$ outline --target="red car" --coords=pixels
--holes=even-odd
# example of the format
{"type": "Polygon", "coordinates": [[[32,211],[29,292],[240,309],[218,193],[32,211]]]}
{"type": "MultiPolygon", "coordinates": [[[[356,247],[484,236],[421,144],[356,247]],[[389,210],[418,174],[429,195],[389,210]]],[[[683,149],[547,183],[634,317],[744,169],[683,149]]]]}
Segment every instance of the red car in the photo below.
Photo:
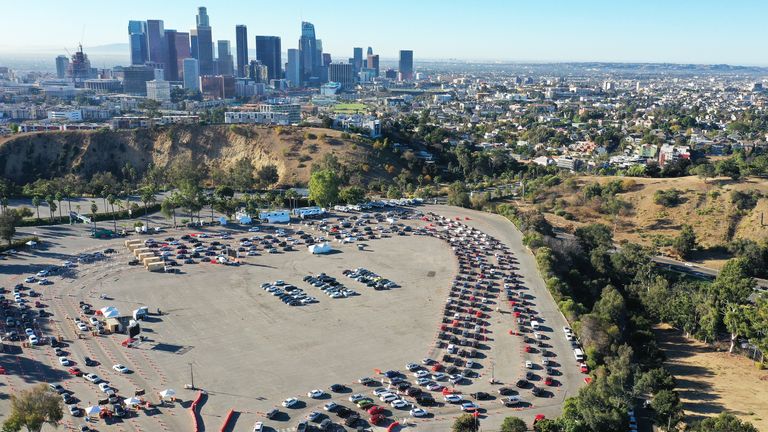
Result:
{"type": "Polygon", "coordinates": [[[383,408],[379,406],[375,405],[371,407],[366,411],[372,416],[374,416],[380,414],[383,410],[383,408]]]}
{"type": "Polygon", "coordinates": [[[526,353],[530,353],[531,351],[531,347],[527,345],[526,345],[524,349],[526,353]]]}
{"type": "Polygon", "coordinates": [[[432,371],[438,372],[442,370],[443,368],[443,366],[441,364],[437,363],[431,367],[432,371]]]}
{"type": "Polygon", "coordinates": [[[552,378],[553,377],[547,376],[544,381],[545,385],[550,386],[552,386],[554,382],[552,378]]]}
{"type": "Polygon", "coordinates": [[[374,425],[384,419],[384,417],[383,416],[379,414],[375,414],[369,418],[369,423],[374,425]]]}
{"type": "Polygon", "coordinates": [[[79,376],[78,377],[83,375],[83,372],[77,367],[70,367],[68,370],[68,372],[75,376],[79,376]]]}
{"type": "Polygon", "coordinates": [[[34,306],[38,308],[40,308],[44,307],[43,304],[39,301],[35,301],[34,306]]]}
{"type": "Polygon", "coordinates": [[[589,369],[587,365],[582,363],[580,366],[580,369],[581,373],[585,373],[583,374],[589,373],[589,369]]]}

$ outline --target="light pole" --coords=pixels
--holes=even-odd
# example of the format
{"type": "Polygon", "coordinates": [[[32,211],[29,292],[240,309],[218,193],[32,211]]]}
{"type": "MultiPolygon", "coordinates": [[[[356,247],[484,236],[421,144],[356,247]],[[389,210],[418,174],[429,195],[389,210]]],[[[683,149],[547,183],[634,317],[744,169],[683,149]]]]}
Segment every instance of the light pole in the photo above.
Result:
{"type": "Polygon", "coordinates": [[[190,372],[191,383],[191,387],[194,391],[195,388],[194,379],[193,369],[193,365],[192,362],[189,362],[190,372]]]}

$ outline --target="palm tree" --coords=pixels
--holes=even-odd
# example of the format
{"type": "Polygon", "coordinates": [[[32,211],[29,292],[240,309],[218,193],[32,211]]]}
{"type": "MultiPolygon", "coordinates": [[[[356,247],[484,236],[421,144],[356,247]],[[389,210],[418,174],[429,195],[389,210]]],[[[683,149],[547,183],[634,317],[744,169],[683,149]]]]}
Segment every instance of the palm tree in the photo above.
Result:
{"type": "Polygon", "coordinates": [[[50,219],[53,224],[53,219],[54,213],[56,209],[56,206],[54,198],[52,195],[48,195],[44,198],[49,207],[50,219]]]}
{"type": "Polygon", "coordinates": [[[110,204],[112,212],[113,220],[114,232],[116,233],[117,232],[116,221],[116,217],[114,209],[114,205],[117,199],[116,198],[113,194],[109,194],[106,199],[109,204],[110,204]]]}
{"type": "Polygon", "coordinates": [[[156,191],[154,186],[149,185],[142,188],[140,198],[144,205],[145,220],[145,224],[148,228],[148,205],[156,202],[156,191]]]}
{"type": "Polygon", "coordinates": [[[91,212],[91,219],[92,227],[95,232],[96,222],[96,217],[98,209],[98,206],[94,200],[91,200],[90,210],[91,212]]]}
{"type": "Polygon", "coordinates": [[[62,213],[62,207],[61,203],[63,199],[63,195],[61,191],[57,191],[55,195],[55,199],[58,203],[59,217],[60,222],[62,220],[62,216],[61,211],[62,213]]]}
{"type": "Polygon", "coordinates": [[[40,219],[39,214],[39,207],[41,203],[41,199],[38,195],[34,195],[32,199],[32,205],[35,206],[38,220],[40,219]]]}

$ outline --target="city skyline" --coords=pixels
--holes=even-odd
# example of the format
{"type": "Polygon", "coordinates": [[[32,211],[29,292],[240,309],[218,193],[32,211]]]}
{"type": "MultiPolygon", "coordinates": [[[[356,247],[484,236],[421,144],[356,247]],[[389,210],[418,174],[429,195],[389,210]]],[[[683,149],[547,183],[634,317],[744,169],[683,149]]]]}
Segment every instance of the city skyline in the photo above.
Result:
{"type": "MultiPolygon", "coordinates": [[[[298,44],[301,20],[313,23],[323,43],[323,51],[333,54],[334,61],[344,61],[353,56],[353,47],[371,46],[384,58],[396,59],[402,49],[417,51],[419,60],[455,59],[536,62],[601,61],[616,62],[724,63],[743,65],[768,65],[768,60],[756,55],[768,33],[759,21],[768,9],[768,5],[747,1],[725,3],[713,1],[692,2],[686,0],[670,4],[655,0],[636,5],[621,4],[600,0],[578,2],[552,1],[534,4],[488,0],[461,7],[452,7],[430,0],[413,4],[394,0],[386,8],[368,9],[350,1],[337,1],[338,9],[299,0],[283,2],[280,8],[268,7],[268,3],[209,1],[205,2],[171,1],[160,3],[141,0],[133,2],[131,15],[100,8],[97,2],[88,0],[80,3],[76,9],[65,3],[43,1],[49,14],[34,17],[36,25],[30,27],[25,3],[13,0],[6,3],[7,26],[3,29],[9,36],[0,43],[1,54],[48,52],[64,52],[65,45],[70,52],[81,41],[86,48],[115,44],[127,45],[126,25],[128,20],[163,20],[165,28],[185,33],[195,28],[195,16],[200,6],[207,7],[214,40],[228,40],[235,46],[235,25],[247,25],[249,35],[273,35],[281,37],[283,51],[298,44]],[[6,42],[24,40],[24,45],[6,42]],[[344,25],[338,25],[342,15],[344,25]]],[[[125,56],[131,56],[126,47],[125,56]]]]}

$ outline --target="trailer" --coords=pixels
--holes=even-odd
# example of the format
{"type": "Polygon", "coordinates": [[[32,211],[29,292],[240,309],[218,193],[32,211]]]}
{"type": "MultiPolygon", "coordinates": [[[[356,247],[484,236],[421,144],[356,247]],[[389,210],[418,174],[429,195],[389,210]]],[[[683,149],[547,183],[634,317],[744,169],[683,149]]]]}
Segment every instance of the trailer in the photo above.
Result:
{"type": "Polygon", "coordinates": [[[273,211],[264,211],[259,213],[259,219],[266,222],[271,223],[285,223],[290,222],[290,212],[287,210],[277,210],[273,211]]]}

